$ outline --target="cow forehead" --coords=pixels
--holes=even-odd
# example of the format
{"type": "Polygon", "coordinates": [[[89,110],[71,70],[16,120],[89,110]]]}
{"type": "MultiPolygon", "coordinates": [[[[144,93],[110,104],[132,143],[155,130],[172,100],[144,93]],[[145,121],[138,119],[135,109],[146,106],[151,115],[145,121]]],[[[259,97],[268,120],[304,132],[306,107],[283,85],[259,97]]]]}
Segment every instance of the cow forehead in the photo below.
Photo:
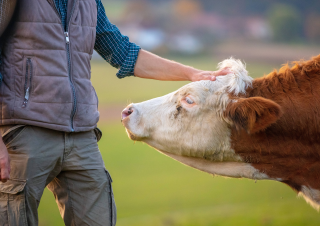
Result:
{"type": "Polygon", "coordinates": [[[204,81],[199,81],[190,83],[180,88],[177,92],[177,93],[181,95],[192,94],[211,94],[220,91],[224,86],[223,82],[219,81],[220,80],[215,81],[203,80],[204,81]]]}
{"type": "Polygon", "coordinates": [[[209,91],[213,90],[211,88],[211,86],[210,81],[200,81],[196,82],[193,82],[186,85],[180,88],[175,94],[176,95],[181,96],[185,96],[190,94],[193,95],[209,94],[209,91]]]}
{"type": "MultiPolygon", "coordinates": [[[[189,94],[204,98],[212,94],[218,94],[220,95],[226,93],[230,93],[235,89],[241,90],[241,92],[245,92],[244,88],[247,86],[243,86],[243,88],[235,88],[238,84],[233,81],[234,79],[234,74],[230,74],[222,77],[218,77],[216,81],[204,80],[190,83],[180,88],[175,94],[179,94],[180,96],[184,96],[189,94]],[[233,85],[233,87],[229,86],[233,85]]],[[[241,86],[241,84],[238,85],[241,86]]]]}
{"type": "Polygon", "coordinates": [[[232,71],[230,74],[223,76],[218,76],[216,81],[205,80],[191,83],[186,85],[178,90],[180,93],[189,92],[187,91],[194,92],[200,92],[200,93],[209,91],[209,93],[217,93],[215,92],[224,93],[232,93],[236,95],[241,93],[245,93],[248,87],[252,85],[253,78],[249,76],[245,66],[240,60],[236,60],[232,58],[225,60],[219,64],[219,68],[223,68],[228,67],[232,71]]]}

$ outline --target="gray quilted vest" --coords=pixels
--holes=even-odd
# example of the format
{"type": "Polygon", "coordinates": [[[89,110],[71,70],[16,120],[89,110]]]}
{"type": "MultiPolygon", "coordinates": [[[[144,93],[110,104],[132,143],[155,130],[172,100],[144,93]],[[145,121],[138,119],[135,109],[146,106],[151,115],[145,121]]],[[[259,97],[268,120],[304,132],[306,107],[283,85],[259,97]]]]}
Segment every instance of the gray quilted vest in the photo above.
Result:
{"type": "Polygon", "coordinates": [[[98,102],[96,94],[90,80],[91,76],[90,63],[95,41],[97,17],[97,8],[95,0],[68,0],[67,29],[63,27],[60,17],[53,0],[21,0],[17,7],[17,16],[3,50],[3,66],[1,70],[3,74],[3,82],[0,88],[1,120],[0,125],[18,124],[31,125],[67,132],[76,132],[87,131],[95,128],[99,118],[99,113],[97,108],[98,102]]]}

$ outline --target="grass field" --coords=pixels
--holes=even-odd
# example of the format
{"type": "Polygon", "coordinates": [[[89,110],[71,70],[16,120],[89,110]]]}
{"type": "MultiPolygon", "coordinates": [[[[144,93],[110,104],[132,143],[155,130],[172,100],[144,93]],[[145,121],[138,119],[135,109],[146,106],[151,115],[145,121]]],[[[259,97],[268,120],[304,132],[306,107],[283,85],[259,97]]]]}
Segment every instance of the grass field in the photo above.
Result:
{"type": "MultiPolygon", "coordinates": [[[[238,225],[260,225],[264,226],[277,225],[303,226],[320,225],[320,218],[319,214],[294,193],[290,188],[278,182],[266,181],[255,181],[243,179],[228,179],[220,177],[213,177],[207,174],[185,166],[159,153],[153,149],[141,143],[134,143],[128,139],[124,129],[119,121],[106,124],[100,122],[99,126],[103,132],[103,138],[99,143],[100,148],[107,168],[110,172],[114,181],[113,185],[118,211],[118,226],[204,226],[223,225],[227,226],[238,225]]],[[[116,71],[105,64],[94,63],[92,70],[92,79],[100,99],[100,106],[119,104],[124,106],[131,101],[136,102],[159,96],[175,90],[185,83],[175,82],[162,82],[143,80],[136,78],[129,78],[121,80],[116,79],[114,75],[116,71]]],[[[39,208],[40,226],[59,226],[63,224],[52,194],[46,190],[39,208]]],[[[216,68],[216,61],[209,58],[200,57],[195,59],[177,59],[177,60],[203,69],[212,70],[216,68]]],[[[252,65],[248,62],[248,69],[253,77],[260,76],[271,71],[275,65],[252,65]]]]}

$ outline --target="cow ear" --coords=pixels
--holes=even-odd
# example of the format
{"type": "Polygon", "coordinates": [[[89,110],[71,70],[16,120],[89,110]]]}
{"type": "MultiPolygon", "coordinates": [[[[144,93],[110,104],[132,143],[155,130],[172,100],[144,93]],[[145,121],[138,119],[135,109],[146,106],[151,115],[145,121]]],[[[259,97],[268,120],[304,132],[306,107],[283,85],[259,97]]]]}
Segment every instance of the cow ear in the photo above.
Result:
{"type": "Polygon", "coordinates": [[[261,97],[252,97],[250,98],[241,98],[233,100],[227,107],[226,111],[224,113],[225,118],[232,122],[233,125],[239,130],[243,129],[250,133],[255,133],[265,129],[280,118],[282,114],[281,108],[278,104],[271,100],[266,99],[261,97]]]}

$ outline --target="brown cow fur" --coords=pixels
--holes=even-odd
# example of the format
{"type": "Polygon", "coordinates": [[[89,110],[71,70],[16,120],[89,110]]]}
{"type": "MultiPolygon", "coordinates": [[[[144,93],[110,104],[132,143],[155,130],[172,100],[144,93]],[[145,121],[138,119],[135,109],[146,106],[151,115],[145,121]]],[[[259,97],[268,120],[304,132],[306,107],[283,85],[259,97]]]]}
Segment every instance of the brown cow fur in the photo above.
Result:
{"type": "Polygon", "coordinates": [[[225,111],[224,116],[230,119],[238,130],[241,129],[245,129],[249,133],[255,133],[266,128],[271,124],[277,121],[282,114],[280,106],[274,102],[270,100],[260,97],[251,97],[247,98],[243,98],[235,99],[233,104],[229,105],[227,111],[225,111]]]}
{"type": "Polygon", "coordinates": [[[293,62],[294,66],[290,68],[288,64],[284,66],[278,71],[280,72],[275,71],[261,78],[255,79],[253,82],[252,87],[248,88],[246,94],[239,97],[232,95],[229,96],[234,100],[228,106],[224,115],[234,122],[231,138],[232,142],[232,148],[248,163],[271,178],[278,180],[288,185],[298,192],[302,192],[316,208],[320,203],[320,55],[309,61],[293,62]],[[311,195],[304,192],[304,186],[316,192],[311,195]],[[256,102],[255,106],[252,102],[256,102]]]}

